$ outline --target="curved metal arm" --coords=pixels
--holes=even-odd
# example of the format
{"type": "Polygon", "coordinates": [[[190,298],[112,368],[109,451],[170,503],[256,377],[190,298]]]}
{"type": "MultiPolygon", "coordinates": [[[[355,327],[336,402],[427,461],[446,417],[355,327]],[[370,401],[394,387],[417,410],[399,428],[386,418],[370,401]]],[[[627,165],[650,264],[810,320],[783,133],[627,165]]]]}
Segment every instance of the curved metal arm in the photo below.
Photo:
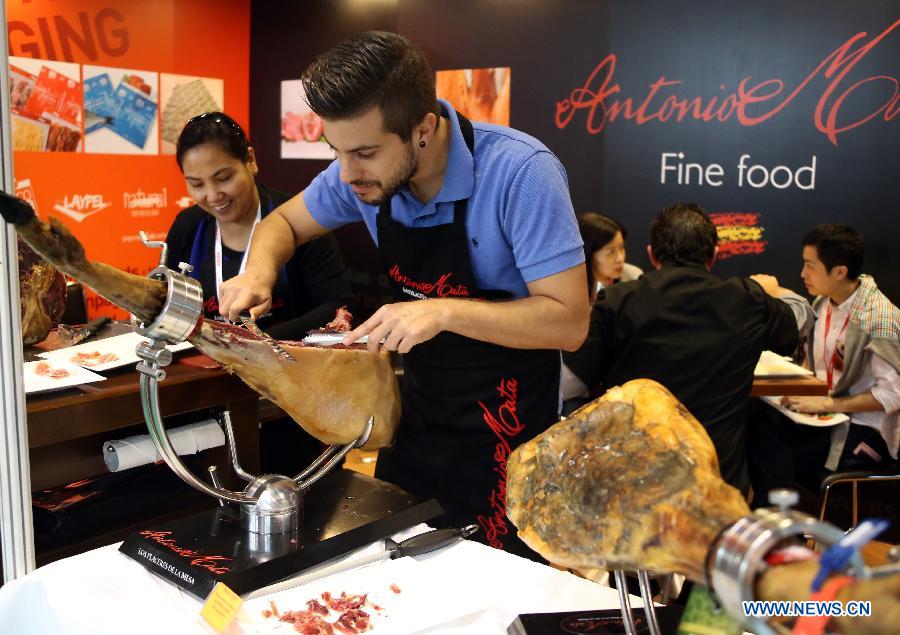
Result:
{"type": "Polygon", "coordinates": [[[637,573],[639,582],[639,586],[650,635],[660,635],[661,631],[657,621],[650,583],[648,574],[646,570],[638,570],[637,573]]]}
{"type": "Polygon", "coordinates": [[[625,572],[617,569],[613,572],[620,604],[620,612],[622,616],[624,629],[627,635],[636,635],[637,633],[631,609],[630,600],[627,588],[627,582],[625,572]]]}
{"type": "Polygon", "coordinates": [[[301,489],[306,489],[316,482],[337,465],[346,455],[351,450],[355,448],[362,447],[368,440],[374,425],[374,416],[369,418],[361,435],[355,440],[348,443],[343,446],[331,446],[306,469],[293,479],[301,489]],[[324,461],[325,461],[329,454],[333,454],[323,466],[318,468],[312,475],[305,480],[302,480],[304,475],[313,470],[324,461]],[[335,453],[335,448],[339,448],[335,453]]]}
{"type": "Polygon", "coordinates": [[[230,411],[223,411],[223,418],[232,466],[236,474],[241,478],[248,482],[252,481],[255,477],[242,469],[239,463],[237,452],[236,443],[234,435],[230,415],[230,411]]]}
{"type": "Polygon", "coordinates": [[[193,475],[182,462],[174,448],[165,428],[159,408],[158,391],[158,382],[163,380],[167,374],[161,367],[169,364],[171,360],[171,352],[165,349],[163,340],[151,340],[150,345],[142,343],[137,346],[137,354],[144,360],[137,365],[137,369],[140,374],[140,391],[143,410],[149,433],[160,455],[177,475],[189,485],[202,492],[217,498],[240,504],[253,504],[258,499],[222,488],[211,487],[193,475]]]}
{"type": "Polygon", "coordinates": [[[335,454],[341,450],[342,446],[332,445],[326,448],[312,463],[292,478],[298,484],[305,478],[315,471],[316,469],[326,461],[332,458],[335,454]]]}

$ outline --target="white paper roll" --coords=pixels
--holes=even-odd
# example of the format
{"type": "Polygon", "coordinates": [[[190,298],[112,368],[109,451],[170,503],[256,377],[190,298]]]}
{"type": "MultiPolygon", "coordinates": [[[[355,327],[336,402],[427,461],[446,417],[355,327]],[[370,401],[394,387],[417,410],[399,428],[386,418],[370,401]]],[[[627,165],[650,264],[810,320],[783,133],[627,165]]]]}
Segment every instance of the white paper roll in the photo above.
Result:
{"type": "MultiPolygon", "coordinates": [[[[111,440],[103,443],[103,456],[108,469],[112,472],[128,469],[158,461],[162,459],[149,435],[138,435],[119,440],[111,440]]],[[[167,431],[177,455],[193,454],[211,448],[225,445],[225,434],[216,420],[208,419],[167,431]]]]}

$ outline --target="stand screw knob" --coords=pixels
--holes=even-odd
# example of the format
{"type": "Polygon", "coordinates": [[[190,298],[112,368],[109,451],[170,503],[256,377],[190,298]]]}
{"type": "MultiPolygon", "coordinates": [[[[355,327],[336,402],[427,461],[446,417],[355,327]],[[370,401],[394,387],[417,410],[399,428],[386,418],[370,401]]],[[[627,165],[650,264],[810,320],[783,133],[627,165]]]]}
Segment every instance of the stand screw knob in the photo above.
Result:
{"type": "Polygon", "coordinates": [[[895,545],[888,551],[887,558],[888,562],[895,563],[900,563],[900,546],[895,545]]]}
{"type": "Polygon", "coordinates": [[[179,262],[178,267],[182,274],[186,275],[193,271],[194,267],[191,264],[183,262],[179,262]]]}
{"type": "Polygon", "coordinates": [[[778,507],[780,511],[787,511],[798,503],[799,499],[799,495],[795,490],[789,489],[774,489],[769,491],[768,496],[768,500],[770,504],[778,507]]]}

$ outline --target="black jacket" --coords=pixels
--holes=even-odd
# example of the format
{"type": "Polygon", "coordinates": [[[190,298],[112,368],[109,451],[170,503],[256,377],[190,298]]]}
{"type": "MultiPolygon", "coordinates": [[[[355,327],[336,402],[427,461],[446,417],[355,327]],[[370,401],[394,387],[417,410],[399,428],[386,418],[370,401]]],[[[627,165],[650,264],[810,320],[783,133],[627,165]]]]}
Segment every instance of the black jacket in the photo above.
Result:
{"type": "MultiPolygon", "coordinates": [[[[299,246],[282,271],[276,290],[285,295],[283,308],[273,312],[273,319],[260,319],[260,327],[277,339],[302,339],[309,330],[321,327],[333,319],[337,308],[352,303],[352,294],[340,250],[334,237],[327,235],[299,246]]],[[[168,245],[167,266],[176,270],[179,262],[190,262],[197,232],[203,230],[202,240],[205,254],[203,264],[207,267],[212,263],[215,223],[198,205],[179,211],[165,239],[168,245]]],[[[291,197],[286,193],[270,190],[257,183],[263,217],[291,197]]],[[[202,283],[209,317],[214,317],[217,312],[213,276],[203,275],[195,268],[194,276],[202,283]]],[[[224,249],[224,258],[232,257],[231,275],[227,266],[223,266],[225,279],[235,275],[242,253],[224,249]]]]}
{"type": "Polygon", "coordinates": [[[575,374],[591,388],[601,383],[608,388],[638,378],[653,379],[666,386],[704,426],[716,448],[723,477],[731,484],[743,490],[749,485],[745,447],[748,400],[752,386],[754,369],[762,351],[768,349],[783,355],[791,354],[799,343],[795,316],[787,304],[771,297],[754,281],[744,278],[719,279],[700,266],[666,266],[660,270],[645,273],[641,279],[613,285],[593,307],[588,338],[578,351],[564,355],[564,361],[575,374]]]}

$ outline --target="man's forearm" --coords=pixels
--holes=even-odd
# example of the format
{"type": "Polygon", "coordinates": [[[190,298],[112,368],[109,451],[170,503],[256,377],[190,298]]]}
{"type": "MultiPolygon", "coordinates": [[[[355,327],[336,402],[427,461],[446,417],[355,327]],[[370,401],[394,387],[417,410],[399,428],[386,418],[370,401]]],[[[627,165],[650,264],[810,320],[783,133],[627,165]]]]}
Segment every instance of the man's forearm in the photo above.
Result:
{"type": "Polygon", "coordinates": [[[257,225],[254,231],[248,259],[247,268],[260,275],[264,276],[274,284],[278,272],[292,256],[298,244],[289,223],[276,211],[268,216],[257,225]]]}
{"type": "Polygon", "coordinates": [[[812,310],[807,300],[792,291],[779,287],[779,295],[772,294],[774,297],[788,305],[794,315],[800,337],[805,339],[811,331],[815,323],[815,314],[812,310]]]}
{"type": "Polygon", "coordinates": [[[831,400],[833,407],[833,411],[845,413],[864,412],[883,412],[885,407],[876,399],[871,391],[866,392],[844,397],[832,397],[831,400]]]}
{"type": "Polygon", "coordinates": [[[559,301],[545,296],[531,296],[506,302],[498,302],[452,299],[432,301],[444,303],[442,322],[445,330],[467,337],[519,349],[556,349],[574,351],[582,344],[587,334],[588,312],[570,308],[559,301]]]}

